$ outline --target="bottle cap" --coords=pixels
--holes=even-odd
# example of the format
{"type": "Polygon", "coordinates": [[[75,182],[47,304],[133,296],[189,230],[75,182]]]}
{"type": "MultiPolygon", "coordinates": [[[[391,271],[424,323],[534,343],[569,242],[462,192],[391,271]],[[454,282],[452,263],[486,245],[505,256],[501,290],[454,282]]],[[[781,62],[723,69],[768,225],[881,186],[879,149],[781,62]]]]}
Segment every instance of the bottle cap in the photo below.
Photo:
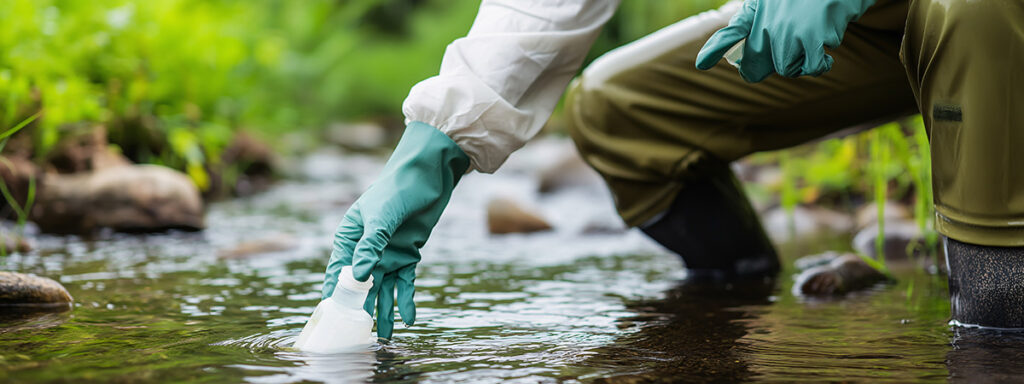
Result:
{"type": "Polygon", "coordinates": [[[369,291],[373,285],[373,277],[371,274],[365,282],[360,282],[355,279],[353,275],[353,268],[350,266],[343,266],[340,272],[338,282],[338,287],[342,287],[354,291],[369,291]]]}

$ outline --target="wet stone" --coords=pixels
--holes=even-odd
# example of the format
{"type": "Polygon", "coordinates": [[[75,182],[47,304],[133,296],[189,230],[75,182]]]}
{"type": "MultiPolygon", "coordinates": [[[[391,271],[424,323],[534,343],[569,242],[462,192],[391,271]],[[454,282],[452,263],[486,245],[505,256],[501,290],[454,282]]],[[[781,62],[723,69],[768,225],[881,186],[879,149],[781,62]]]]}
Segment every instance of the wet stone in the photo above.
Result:
{"type": "Polygon", "coordinates": [[[43,232],[60,233],[88,233],[101,228],[109,228],[120,231],[139,232],[160,231],[170,229],[198,230],[204,228],[203,205],[198,189],[185,174],[166,167],[155,165],[132,165],[109,168],[97,171],[66,175],[60,174],[46,175],[31,217],[43,232]]]}
{"type": "Polygon", "coordinates": [[[497,198],[490,201],[487,206],[487,220],[489,232],[493,234],[524,233],[529,233],[549,230],[552,229],[551,225],[538,214],[527,210],[514,201],[503,198],[497,198]]]}
{"type": "MultiPolygon", "coordinates": [[[[58,282],[51,279],[30,274],[0,271],[0,308],[13,306],[17,307],[64,308],[70,308],[72,298],[68,291],[58,282]]],[[[1,308],[0,311],[7,311],[1,308]]]]}
{"type": "MultiPolygon", "coordinates": [[[[843,254],[832,253],[822,255],[812,256],[818,264],[803,271],[796,277],[793,290],[794,295],[819,296],[841,295],[871,287],[889,279],[886,275],[872,267],[859,257],[853,254],[843,254]],[[820,262],[831,257],[827,264],[820,262]]],[[[805,261],[803,264],[814,264],[805,261]]],[[[798,265],[802,264],[798,261],[798,265]]]]}

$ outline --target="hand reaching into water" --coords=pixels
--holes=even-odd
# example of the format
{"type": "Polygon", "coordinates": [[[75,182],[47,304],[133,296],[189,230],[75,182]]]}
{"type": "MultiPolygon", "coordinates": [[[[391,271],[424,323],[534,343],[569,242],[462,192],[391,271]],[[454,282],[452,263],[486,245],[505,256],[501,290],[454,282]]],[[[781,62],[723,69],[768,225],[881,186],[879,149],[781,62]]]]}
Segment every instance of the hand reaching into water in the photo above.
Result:
{"type": "Polygon", "coordinates": [[[468,156],[447,136],[430,125],[413,121],[407,127],[403,136],[379,177],[361,197],[349,208],[336,232],[332,252],[325,276],[321,297],[325,299],[333,292],[342,266],[352,265],[355,279],[363,282],[373,275],[374,282],[363,308],[372,315],[376,312],[378,337],[390,338],[393,330],[397,287],[397,303],[403,322],[410,326],[415,322],[414,288],[416,264],[420,261],[420,248],[424,245],[450,198],[455,185],[471,164],[468,156]]]}

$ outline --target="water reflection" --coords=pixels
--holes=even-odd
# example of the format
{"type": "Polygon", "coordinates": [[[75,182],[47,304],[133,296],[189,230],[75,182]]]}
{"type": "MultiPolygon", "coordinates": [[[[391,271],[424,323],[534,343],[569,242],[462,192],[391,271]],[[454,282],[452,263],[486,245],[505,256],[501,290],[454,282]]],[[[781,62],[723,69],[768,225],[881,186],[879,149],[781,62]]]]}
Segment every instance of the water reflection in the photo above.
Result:
{"type": "Polygon", "coordinates": [[[602,382],[632,382],[653,380],[666,381],[715,381],[734,382],[748,380],[753,374],[744,358],[735,352],[736,341],[748,333],[747,326],[740,320],[754,316],[748,309],[769,304],[776,287],[775,279],[755,280],[727,282],[685,281],[667,292],[664,299],[639,301],[627,306],[635,315],[621,319],[618,325],[622,328],[638,327],[637,332],[626,335],[607,346],[596,350],[597,354],[585,363],[608,368],[602,382]]]}
{"type": "Polygon", "coordinates": [[[1016,331],[1004,331],[985,329],[953,327],[952,349],[946,354],[946,361],[949,371],[949,379],[953,382],[968,382],[972,383],[985,382],[1018,382],[1024,375],[1024,332],[1016,331]]]}
{"type": "Polygon", "coordinates": [[[50,328],[61,325],[70,318],[69,307],[49,308],[19,308],[12,306],[4,306],[0,308],[0,334],[16,332],[28,330],[40,330],[50,328]]]}

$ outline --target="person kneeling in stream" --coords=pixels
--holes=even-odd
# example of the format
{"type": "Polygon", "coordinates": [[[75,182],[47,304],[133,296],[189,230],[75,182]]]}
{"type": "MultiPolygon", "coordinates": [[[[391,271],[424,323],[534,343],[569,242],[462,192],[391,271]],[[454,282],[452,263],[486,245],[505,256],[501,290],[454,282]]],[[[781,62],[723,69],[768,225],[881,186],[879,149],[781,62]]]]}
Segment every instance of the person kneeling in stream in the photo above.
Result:
{"type": "Polygon", "coordinates": [[[1024,177],[1012,167],[1024,164],[1024,108],[1015,108],[1024,98],[1024,76],[1016,75],[1024,59],[1024,8],[1019,2],[986,0],[748,0],[690,17],[600,57],[572,81],[602,26],[617,9],[617,0],[516,1],[484,0],[469,34],[447,46],[439,74],[414,85],[403,105],[408,128],[378,179],[351,207],[338,228],[323,287],[324,298],[331,294],[342,266],[352,265],[356,280],[375,279],[364,309],[377,317],[378,337],[391,337],[396,303],[406,324],[415,322],[414,282],[419,253],[462,175],[469,170],[493,173],[513,151],[539,132],[566,88],[570,133],[585,161],[604,177],[622,219],[681,256],[692,275],[725,278],[776,274],[780,266],[775,252],[728,164],[750,153],[793,146],[846,129],[921,112],[931,140],[937,230],[944,235],[949,264],[954,319],[966,323],[1003,327],[1024,327],[1024,225],[1024,177]],[[734,67],[720,59],[735,46],[740,56],[734,67]]]}

